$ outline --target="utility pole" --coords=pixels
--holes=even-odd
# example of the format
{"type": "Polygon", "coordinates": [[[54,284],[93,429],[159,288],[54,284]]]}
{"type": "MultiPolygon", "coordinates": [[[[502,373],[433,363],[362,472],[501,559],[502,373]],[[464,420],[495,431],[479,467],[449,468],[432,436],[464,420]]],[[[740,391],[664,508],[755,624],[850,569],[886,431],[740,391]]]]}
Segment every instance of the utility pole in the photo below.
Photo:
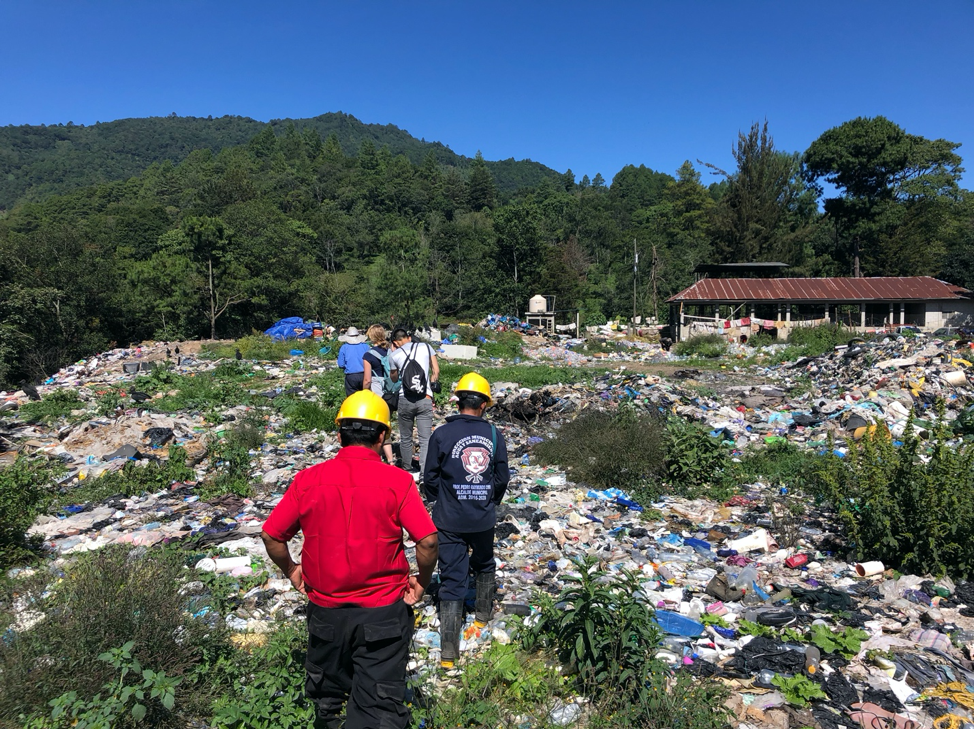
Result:
{"type": "Polygon", "coordinates": [[[658,297],[658,279],[659,259],[656,245],[653,243],[652,250],[652,256],[651,279],[653,291],[654,317],[657,325],[659,324],[658,297]]]}
{"type": "Polygon", "coordinates": [[[636,239],[635,236],[633,241],[634,251],[634,257],[633,270],[634,274],[633,281],[633,310],[631,332],[634,335],[635,329],[637,306],[637,287],[638,265],[638,252],[636,246],[636,239]]]}

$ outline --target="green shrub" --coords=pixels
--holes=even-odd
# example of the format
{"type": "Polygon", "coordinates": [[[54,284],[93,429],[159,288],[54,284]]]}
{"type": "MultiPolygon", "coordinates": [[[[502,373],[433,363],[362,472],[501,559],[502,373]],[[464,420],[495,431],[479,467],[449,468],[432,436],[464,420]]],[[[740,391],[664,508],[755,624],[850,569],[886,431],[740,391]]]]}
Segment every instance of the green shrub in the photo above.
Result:
{"type": "Polygon", "coordinates": [[[588,724],[589,729],[726,729],[731,726],[732,712],[725,706],[731,690],[715,679],[697,679],[684,670],[673,675],[665,664],[657,663],[646,671],[642,681],[622,687],[630,690],[594,691],[596,714],[588,724]]]}
{"type": "Polygon", "coordinates": [[[615,573],[599,569],[597,560],[590,557],[575,564],[579,573],[563,576],[566,586],[556,598],[540,594],[540,610],[536,623],[521,628],[516,635],[526,651],[545,649],[554,652],[575,678],[574,687],[592,699],[592,713],[586,725],[590,727],[608,727],[704,729],[721,729],[728,724],[729,714],[724,705],[730,690],[713,680],[699,681],[684,672],[673,675],[669,667],[654,658],[661,634],[654,620],[654,609],[641,598],[640,576],[629,572],[615,573]]]}
{"type": "Polygon", "coordinates": [[[930,442],[921,441],[914,431],[911,416],[901,447],[897,447],[887,433],[880,429],[857,442],[850,442],[846,458],[839,458],[832,453],[831,443],[814,474],[816,490],[833,504],[845,525],[848,542],[859,559],[881,560],[886,565],[914,574],[948,574],[956,578],[970,578],[974,573],[974,444],[956,444],[946,423],[941,420],[930,442]]]}
{"type": "Polygon", "coordinates": [[[725,354],[727,349],[727,344],[723,337],[719,335],[712,334],[694,336],[674,344],[672,350],[676,354],[682,356],[697,356],[707,358],[717,358],[725,354]]]}
{"type": "Polygon", "coordinates": [[[667,422],[665,445],[666,458],[665,465],[667,480],[673,491],[682,495],[695,496],[705,492],[715,498],[720,498],[726,495],[732,483],[728,467],[730,463],[727,451],[719,439],[711,435],[706,427],[677,418],[672,418],[667,422]]]}
{"type": "Polygon", "coordinates": [[[758,348],[783,343],[779,340],[770,334],[764,332],[760,332],[749,337],[747,345],[753,348],[758,348]]]}
{"type": "Polygon", "coordinates": [[[40,540],[30,539],[26,533],[38,515],[44,511],[51,499],[50,488],[54,481],[64,471],[60,463],[38,458],[33,460],[20,455],[14,463],[0,470],[0,571],[5,571],[15,565],[31,559],[40,545],[40,540]]]}
{"type": "Polygon", "coordinates": [[[613,487],[630,491],[644,501],[656,500],[660,492],[660,479],[664,466],[665,428],[663,422],[656,417],[629,409],[621,409],[614,412],[589,410],[559,428],[555,435],[536,446],[534,452],[541,463],[558,465],[571,469],[571,479],[601,489],[613,487]]]}
{"type": "Polygon", "coordinates": [[[337,415],[337,409],[345,399],[344,374],[341,370],[336,368],[324,372],[308,379],[307,388],[316,388],[319,402],[325,409],[334,409],[337,415]]]}
{"type": "MultiPolygon", "coordinates": [[[[147,553],[122,547],[110,547],[81,556],[64,568],[64,576],[52,584],[50,594],[42,582],[27,583],[31,589],[20,591],[21,599],[44,618],[28,629],[11,635],[0,643],[0,717],[42,715],[51,713],[48,702],[72,691],[81,702],[92,701],[106,683],[118,680],[117,669],[98,657],[129,641],[133,641],[132,657],[144,665],[175,679],[191,673],[208,647],[225,643],[225,633],[218,624],[206,625],[186,613],[186,596],[179,594],[182,567],[171,555],[158,549],[147,553]]],[[[205,699],[205,693],[190,683],[182,683],[175,693],[176,704],[191,709],[205,699]]],[[[186,726],[185,721],[158,721],[154,726],[186,726]]]]}
{"type": "Polygon", "coordinates": [[[850,340],[856,337],[856,333],[844,327],[839,323],[832,323],[809,327],[795,327],[790,329],[788,339],[789,345],[801,347],[806,356],[816,356],[831,351],[835,346],[847,344],[850,340]]]}
{"type": "Polygon", "coordinates": [[[69,416],[72,411],[83,409],[86,405],[80,398],[76,390],[64,388],[55,390],[47,394],[39,401],[29,402],[20,407],[20,414],[23,420],[30,422],[39,422],[52,423],[63,417],[69,416]]]}

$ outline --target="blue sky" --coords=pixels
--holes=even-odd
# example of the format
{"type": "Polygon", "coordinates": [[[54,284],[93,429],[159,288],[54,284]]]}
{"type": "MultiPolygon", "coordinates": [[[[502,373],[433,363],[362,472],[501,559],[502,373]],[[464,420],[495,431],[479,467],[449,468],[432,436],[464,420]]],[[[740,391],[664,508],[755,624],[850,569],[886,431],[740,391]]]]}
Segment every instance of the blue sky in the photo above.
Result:
{"type": "Polygon", "coordinates": [[[885,115],[912,133],[962,142],[960,152],[974,167],[974,1],[965,0],[925,3],[893,1],[753,2],[408,2],[124,2],[8,2],[0,3],[0,124],[81,123],[155,115],[243,115],[261,119],[313,116],[338,109],[371,123],[391,123],[471,157],[479,148],[487,159],[532,158],[557,169],[610,178],[626,163],[640,164],[671,173],[686,159],[701,159],[730,169],[736,133],[765,118],[778,148],[801,152],[823,131],[857,116],[885,115]]]}

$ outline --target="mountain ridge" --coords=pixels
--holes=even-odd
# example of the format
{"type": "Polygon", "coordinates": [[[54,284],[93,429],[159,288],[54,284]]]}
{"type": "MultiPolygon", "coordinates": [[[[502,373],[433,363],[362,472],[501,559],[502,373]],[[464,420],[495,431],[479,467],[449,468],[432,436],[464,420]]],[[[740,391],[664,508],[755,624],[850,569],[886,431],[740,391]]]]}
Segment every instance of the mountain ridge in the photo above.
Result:
{"type": "MultiPolygon", "coordinates": [[[[0,127],[0,210],[10,209],[23,202],[35,201],[90,185],[125,179],[139,174],[154,163],[167,160],[178,164],[196,149],[211,149],[215,154],[225,148],[245,144],[269,125],[281,137],[291,123],[300,132],[313,127],[323,139],[334,132],[345,154],[355,154],[364,141],[371,140],[377,148],[388,147],[392,154],[402,154],[418,165],[431,150],[441,165],[466,170],[474,159],[457,153],[441,142],[419,139],[394,124],[368,124],[349,114],[339,111],[301,119],[280,118],[265,122],[243,116],[199,117],[187,116],[137,117],[85,125],[66,124],[48,125],[24,125],[0,127]]],[[[510,192],[540,183],[545,177],[555,179],[561,174],[537,161],[508,159],[487,162],[500,192],[510,192]]]]}

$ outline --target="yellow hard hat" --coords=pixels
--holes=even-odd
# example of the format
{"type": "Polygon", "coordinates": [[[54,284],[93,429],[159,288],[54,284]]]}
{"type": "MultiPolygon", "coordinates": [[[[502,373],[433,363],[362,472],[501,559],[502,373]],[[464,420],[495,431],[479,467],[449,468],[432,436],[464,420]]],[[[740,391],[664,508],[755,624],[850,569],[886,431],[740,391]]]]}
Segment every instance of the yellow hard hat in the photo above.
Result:
{"type": "Polygon", "coordinates": [[[486,397],[488,405],[492,405],[493,403],[491,396],[490,386],[487,380],[482,376],[476,373],[472,372],[463,376],[457,384],[456,393],[467,392],[475,393],[486,397]]]}
{"type": "Polygon", "coordinates": [[[389,407],[383,399],[370,390],[364,390],[355,392],[344,400],[336,418],[336,424],[346,419],[354,419],[372,421],[383,425],[386,429],[390,429],[390,412],[389,407]]]}

